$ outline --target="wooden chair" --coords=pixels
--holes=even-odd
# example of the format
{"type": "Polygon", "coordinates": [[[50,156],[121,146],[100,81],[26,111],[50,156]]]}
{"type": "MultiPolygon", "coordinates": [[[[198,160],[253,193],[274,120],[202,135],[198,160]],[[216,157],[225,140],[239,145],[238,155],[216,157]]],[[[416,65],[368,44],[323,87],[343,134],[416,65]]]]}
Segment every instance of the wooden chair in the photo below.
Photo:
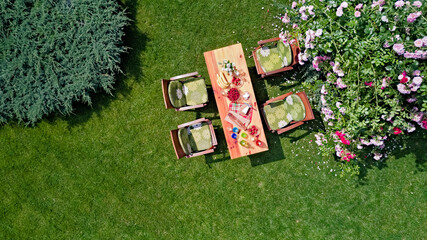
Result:
{"type": "Polygon", "coordinates": [[[202,118],[183,124],[179,125],[177,129],[171,130],[170,133],[173,145],[177,158],[179,159],[184,157],[189,158],[203,155],[214,152],[214,150],[218,144],[212,123],[209,119],[202,118]],[[212,145],[210,148],[202,151],[196,152],[190,154],[186,154],[182,146],[181,145],[178,134],[179,129],[183,128],[187,128],[193,125],[198,124],[205,123],[203,122],[207,123],[209,128],[211,137],[212,145]]]}
{"type": "Polygon", "coordinates": [[[168,91],[168,87],[171,81],[179,81],[182,83],[189,80],[199,78],[202,76],[197,73],[199,72],[192,72],[194,73],[189,73],[173,77],[169,79],[161,79],[163,96],[166,109],[173,109],[173,108],[177,111],[182,111],[199,108],[203,107],[207,105],[207,102],[200,104],[188,106],[178,107],[174,107],[171,102],[170,99],[168,91]]]}
{"type": "Polygon", "coordinates": [[[276,133],[281,134],[297,127],[303,125],[305,121],[314,120],[314,114],[306,94],[305,92],[300,92],[296,93],[301,99],[304,105],[305,109],[305,117],[303,120],[295,122],[296,121],[290,121],[289,126],[275,130],[271,129],[264,111],[264,107],[272,103],[277,101],[284,100],[289,96],[293,94],[294,93],[290,92],[288,93],[269,100],[265,103],[262,106],[261,112],[266,123],[268,130],[269,130],[274,133],[275,131],[276,133]]]}
{"type": "Polygon", "coordinates": [[[278,37],[269,39],[266,40],[258,41],[258,47],[253,51],[252,55],[255,62],[256,69],[258,74],[261,75],[262,78],[279,73],[286,71],[292,70],[294,65],[298,64],[298,55],[301,51],[297,39],[295,39],[295,43],[290,44],[292,52],[292,61],[291,65],[272,71],[268,72],[265,72],[262,68],[260,64],[256,55],[256,51],[261,48],[262,48],[264,44],[275,42],[279,41],[281,39],[278,37]]]}

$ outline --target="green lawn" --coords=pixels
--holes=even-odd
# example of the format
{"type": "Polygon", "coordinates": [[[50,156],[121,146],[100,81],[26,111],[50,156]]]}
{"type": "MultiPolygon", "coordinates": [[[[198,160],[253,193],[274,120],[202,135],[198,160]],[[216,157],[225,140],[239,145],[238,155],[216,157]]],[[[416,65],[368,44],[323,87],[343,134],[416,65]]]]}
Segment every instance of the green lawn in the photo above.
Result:
{"type": "Polygon", "coordinates": [[[211,93],[209,106],[197,111],[178,112],[164,109],[159,79],[194,71],[208,77],[203,52],[239,42],[242,43],[259,103],[290,90],[302,88],[290,75],[264,80],[256,78],[253,61],[249,56],[257,41],[278,35],[271,23],[276,21],[266,9],[271,9],[271,2],[266,0],[216,1],[167,0],[145,1],[122,0],[133,21],[127,31],[126,44],[132,48],[124,58],[123,69],[126,76],[119,77],[113,96],[101,93],[96,96],[92,107],[76,104],[75,114],[71,116],[51,116],[30,129],[16,124],[0,127],[0,239],[254,239],[425,239],[427,220],[426,161],[427,133],[423,132],[413,136],[404,144],[395,146],[399,149],[384,163],[363,169],[361,177],[345,179],[335,176],[336,172],[329,170],[338,165],[332,158],[321,158],[312,139],[320,124],[317,120],[283,136],[267,134],[270,151],[249,157],[230,160],[215,103],[211,93]],[[214,154],[195,158],[176,160],[168,130],[199,117],[213,119],[220,147],[214,154]]]}

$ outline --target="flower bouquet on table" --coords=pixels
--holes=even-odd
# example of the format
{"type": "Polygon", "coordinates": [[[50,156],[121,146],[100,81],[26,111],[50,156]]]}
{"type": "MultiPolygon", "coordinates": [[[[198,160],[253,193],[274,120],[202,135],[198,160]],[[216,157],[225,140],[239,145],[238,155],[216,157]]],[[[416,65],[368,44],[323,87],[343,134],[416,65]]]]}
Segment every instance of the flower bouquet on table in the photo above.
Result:
{"type": "Polygon", "coordinates": [[[224,60],[222,64],[222,71],[224,71],[228,73],[228,75],[233,76],[231,75],[239,76],[240,74],[234,62],[230,62],[229,60],[224,59],[224,60]]]}

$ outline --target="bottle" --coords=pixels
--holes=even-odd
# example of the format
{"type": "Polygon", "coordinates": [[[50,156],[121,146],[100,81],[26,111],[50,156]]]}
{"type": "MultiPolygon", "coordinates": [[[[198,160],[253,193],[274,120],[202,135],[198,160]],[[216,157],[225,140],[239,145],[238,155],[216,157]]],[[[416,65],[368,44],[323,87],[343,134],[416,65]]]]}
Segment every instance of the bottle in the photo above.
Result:
{"type": "Polygon", "coordinates": [[[243,140],[242,140],[239,142],[241,146],[246,147],[248,147],[248,145],[247,141],[243,140]]]}
{"type": "Polygon", "coordinates": [[[232,133],[231,137],[234,139],[237,139],[238,137],[239,136],[235,133],[232,133]]]}

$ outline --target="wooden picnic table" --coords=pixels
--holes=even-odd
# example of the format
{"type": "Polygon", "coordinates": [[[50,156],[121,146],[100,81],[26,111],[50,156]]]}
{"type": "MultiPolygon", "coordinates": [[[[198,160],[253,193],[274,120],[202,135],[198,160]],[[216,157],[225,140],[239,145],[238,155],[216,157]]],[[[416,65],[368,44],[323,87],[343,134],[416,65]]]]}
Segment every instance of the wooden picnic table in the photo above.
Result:
{"type": "MultiPolygon", "coordinates": [[[[205,52],[204,55],[207,66],[212,87],[217,105],[221,120],[231,159],[233,159],[269,150],[265,135],[259,111],[250,77],[242,47],[240,43],[233,45],[205,52]],[[259,134],[258,138],[261,142],[261,146],[258,146],[255,142],[251,141],[251,136],[248,131],[241,130],[238,139],[233,139],[231,135],[233,133],[228,130],[234,126],[225,119],[229,111],[229,106],[231,102],[226,96],[222,95],[223,90],[217,83],[217,74],[222,73],[222,65],[219,64],[224,62],[224,58],[235,64],[240,74],[239,78],[243,81],[243,85],[237,88],[241,95],[245,92],[250,93],[250,97],[247,101],[240,98],[239,102],[245,102],[251,104],[253,107],[252,118],[249,127],[254,125],[258,128],[259,134]],[[248,147],[241,146],[239,142],[244,139],[249,143],[248,147]],[[248,136],[247,138],[242,138],[241,135],[242,131],[246,132],[248,136]]],[[[231,85],[228,89],[232,87],[231,85]]]]}

